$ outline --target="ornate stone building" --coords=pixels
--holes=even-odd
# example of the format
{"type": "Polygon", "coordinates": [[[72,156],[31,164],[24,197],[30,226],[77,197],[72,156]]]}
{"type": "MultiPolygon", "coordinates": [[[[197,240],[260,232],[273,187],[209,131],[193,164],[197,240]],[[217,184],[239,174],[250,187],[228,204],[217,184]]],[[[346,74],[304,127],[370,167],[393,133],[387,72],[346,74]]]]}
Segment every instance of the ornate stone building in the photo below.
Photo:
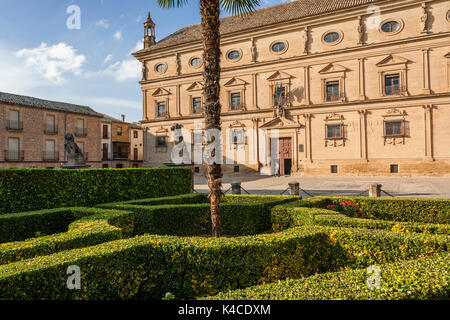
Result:
{"type": "MultiPolygon", "coordinates": [[[[299,0],[258,10],[249,16],[234,16],[221,19],[221,46],[222,57],[221,92],[223,153],[226,158],[225,172],[257,171],[263,174],[274,174],[277,169],[283,174],[336,175],[450,175],[450,2],[446,0],[421,1],[411,0],[386,1],[366,0],[299,0]],[[241,163],[233,160],[238,151],[243,151],[246,157],[241,163]]],[[[192,135],[191,141],[202,143],[193,133],[203,125],[201,25],[189,26],[155,43],[155,24],[149,17],[145,25],[144,49],[133,54],[142,63],[143,125],[147,133],[145,161],[148,166],[161,166],[170,160],[174,138],[171,129],[176,123],[192,135]]],[[[204,165],[196,164],[200,171],[204,165]]]]}

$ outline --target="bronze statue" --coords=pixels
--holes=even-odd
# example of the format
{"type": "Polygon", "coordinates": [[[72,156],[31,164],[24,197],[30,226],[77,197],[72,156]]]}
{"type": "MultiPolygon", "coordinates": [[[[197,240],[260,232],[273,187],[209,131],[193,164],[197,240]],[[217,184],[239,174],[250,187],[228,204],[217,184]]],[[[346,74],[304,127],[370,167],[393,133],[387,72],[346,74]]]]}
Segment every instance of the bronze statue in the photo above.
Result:
{"type": "Polygon", "coordinates": [[[90,166],[86,165],[84,156],[81,150],[75,142],[74,137],[71,133],[66,133],[65,136],[64,148],[67,154],[67,163],[62,164],[61,167],[63,168],[70,169],[74,169],[88,167],[90,166]]]}

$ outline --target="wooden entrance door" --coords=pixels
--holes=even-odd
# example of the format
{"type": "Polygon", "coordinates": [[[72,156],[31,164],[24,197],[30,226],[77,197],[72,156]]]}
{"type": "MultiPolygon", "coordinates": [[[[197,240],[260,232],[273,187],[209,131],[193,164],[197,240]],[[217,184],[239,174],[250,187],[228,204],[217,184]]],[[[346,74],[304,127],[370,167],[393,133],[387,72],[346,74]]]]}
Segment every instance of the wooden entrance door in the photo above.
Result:
{"type": "Polygon", "coordinates": [[[278,157],[280,165],[280,174],[283,175],[290,175],[291,173],[292,159],[292,149],[291,138],[279,138],[278,149],[279,152],[278,157]]]}

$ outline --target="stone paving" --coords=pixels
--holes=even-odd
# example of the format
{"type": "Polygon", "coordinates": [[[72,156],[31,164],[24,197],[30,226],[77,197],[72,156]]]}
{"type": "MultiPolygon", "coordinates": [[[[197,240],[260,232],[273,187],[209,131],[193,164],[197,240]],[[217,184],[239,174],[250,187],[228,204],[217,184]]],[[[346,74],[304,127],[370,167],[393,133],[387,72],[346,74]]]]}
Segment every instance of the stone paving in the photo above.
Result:
{"type": "MultiPolygon", "coordinates": [[[[368,196],[367,190],[370,184],[377,183],[382,184],[382,189],[391,195],[400,197],[450,198],[450,178],[422,177],[416,177],[412,178],[408,177],[337,177],[275,177],[256,175],[237,176],[229,175],[224,175],[222,191],[230,193],[231,181],[242,181],[242,187],[251,194],[260,194],[275,195],[280,194],[287,189],[289,182],[299,182],[301,189],[305,190],[308,194],[301,191],[301,195],[304,197],[323,195],[342,195],[355,196],[364,191],[363,196],[368,196]]],[[[204,193],[208,191],[206,180],[204,176],[196,174],[194,179],[195,191],[204,193]]],[[[388,196],[386,193],[382,192],[382,196],[388,196]]],[[[288,190],[283,194],[289,194],[288,190]]],[[[241,192],[245,195],[245,190],[241,192]]]]}

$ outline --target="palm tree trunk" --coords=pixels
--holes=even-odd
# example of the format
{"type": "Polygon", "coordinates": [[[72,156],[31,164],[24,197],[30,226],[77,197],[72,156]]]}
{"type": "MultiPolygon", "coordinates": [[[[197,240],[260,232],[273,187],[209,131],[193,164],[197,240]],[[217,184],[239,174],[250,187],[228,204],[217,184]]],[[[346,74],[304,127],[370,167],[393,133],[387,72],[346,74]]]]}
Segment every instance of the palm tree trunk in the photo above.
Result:
{"type": "MultiPolygon", "coordinates": [[[[221,127],[220,116],[221,108],[219,100],[220,87],[219,83],[220,75],[220,36],[219,29],[220,23],[219,19],[220,11],[220,0],[200,0],[201,20],[203,41],[204,45],[204,69],[203,73],[204,83],[205,109],[205,124],[206,130],[213,129],[217,129],[220,131],[221,127]]],[[[212,233],[213,237],[220,237],[222,233],[220,198],[222,194],[221,189],[221,180],[222,176],[220,164],[215,162],[208,165],[208,182],[211,207],[212,233]]],[[[213,151],[212,157],[216,156],[213,151]]],[[[207,142],[212,144],[212,141],[207,142]]]]}

